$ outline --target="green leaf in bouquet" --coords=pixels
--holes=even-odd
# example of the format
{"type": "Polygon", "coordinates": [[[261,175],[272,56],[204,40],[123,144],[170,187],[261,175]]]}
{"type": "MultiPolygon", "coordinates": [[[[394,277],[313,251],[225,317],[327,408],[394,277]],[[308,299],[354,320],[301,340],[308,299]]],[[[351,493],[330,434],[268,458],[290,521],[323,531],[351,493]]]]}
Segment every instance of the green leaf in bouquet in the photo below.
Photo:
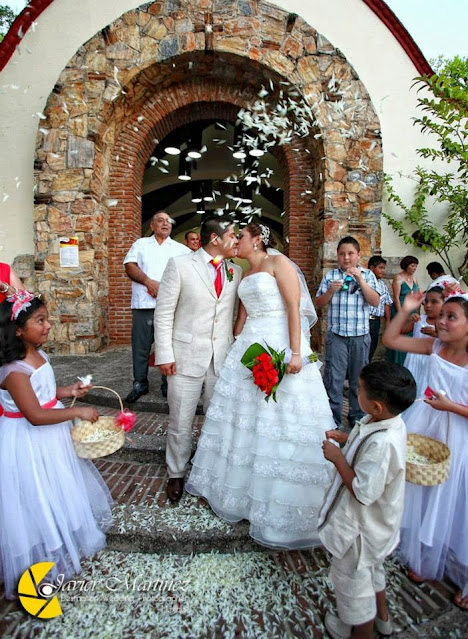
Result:
{"type": "Polygon", "coordinates": [[[307,360],[308,359],[310,363],[314,363],[319,361],[319,359],[316,353],[314,352],[313,352],[308,356],[307,360]]]}
{"type": "Polygon", "coordinates": [[[257,343],[253,343],[245,352],[241,359],[241,363],[245,366],[251,370],[255,366],[257,357],[264,353],[267,353],[267,351],[261,344],[257,343]]]}
{"type": "Polygon", "coordinates": [[[278,383],[273,386],[272,390],[270,395],[265,397],[265,400],[268,402],[271,397],[277,404],[276,393],[281,381],[281,378],[278,383]]]}

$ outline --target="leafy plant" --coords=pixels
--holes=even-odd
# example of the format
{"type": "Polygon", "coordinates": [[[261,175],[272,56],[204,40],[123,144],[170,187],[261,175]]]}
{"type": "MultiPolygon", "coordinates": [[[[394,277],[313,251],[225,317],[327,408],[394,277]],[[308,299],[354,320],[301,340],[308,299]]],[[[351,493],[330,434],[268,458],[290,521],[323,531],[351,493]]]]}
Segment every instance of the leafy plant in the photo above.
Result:
{"type": "MultiPolygon", "coordinates": [[[[408,207],[394,189],[391,177],[387,175],[385,181],[388,200],[396,204],[404,213],[403,219],[397,219],[387,213],[382,213],[391,227],[405,242],[437,254],[451,273],[455,275],[455,269],[451,260],[451,249],[466,246],[468,238],[468,58],[456,57],[450,61],[440,58],[436,63],[438,74],[417,77],[413,86],[418,86],[418,93],[424,89],[423,97],[418,97],[418,105],[424,114],[414,119],[414,124],[420,126],[422,132],[434,136],[437,141],[436,145],[418,149],[418,154],[423,158],[444,161],[452,170],[444,173],[417,166],[411,177],[415,180],[416,186],[413,203],[408,207]],[[441,226],[431,220],[428,210],[433,201],[447,204],[447,216],[441,226]]],[[[468,252],[462,265],[458,267],[458,272],[467,278],[468,252]]]]}
{"type": "Polygon", "coordinates": [[[0,5],[0,42],[2,41],[5,35],[14,21],[16,17],[15,13],[9,6],[5,5],[0,5]]]}

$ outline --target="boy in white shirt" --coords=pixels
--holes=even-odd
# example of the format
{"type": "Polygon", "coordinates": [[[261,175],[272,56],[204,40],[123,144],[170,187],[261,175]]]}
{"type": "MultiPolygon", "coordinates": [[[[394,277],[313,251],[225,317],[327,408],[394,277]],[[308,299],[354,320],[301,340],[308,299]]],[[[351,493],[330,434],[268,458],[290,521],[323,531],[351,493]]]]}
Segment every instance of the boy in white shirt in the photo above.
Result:
{"type": "Polygon", "coordinates": [[[406,450],[406,428],[400,414],[414,402],[416,395],[416,384],[409,370],[397,364],[381,361],[366,365],[361,371],[358,388],[359,403],[366,416],[357,423],[349,435],[339,430],[327,431],[323,447],[324,456],[335,465],[336,471],[319,516],[319,534],[322,542],[333,556],[329,575],[335,589],[338,617],[328,613],[324,621],[328,632],[333,639],[372,639],[374,622],[378,631],[385,636],[391,634],[392,630],[386,606],[384,560],[397,546],[404,501],[406,450]],[[342,450],[329,440],[346,444],[342,450]]]}

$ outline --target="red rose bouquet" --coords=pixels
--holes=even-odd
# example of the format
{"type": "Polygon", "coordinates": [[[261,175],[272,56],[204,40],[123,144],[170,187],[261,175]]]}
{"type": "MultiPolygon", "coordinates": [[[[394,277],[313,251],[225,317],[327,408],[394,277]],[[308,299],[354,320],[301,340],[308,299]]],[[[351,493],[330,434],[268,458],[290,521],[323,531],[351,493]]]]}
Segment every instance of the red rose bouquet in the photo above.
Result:
{"type": "MultiPolygon", "coordinates": [[[[288,348],[278,352],[267,344],[265,344],[266,348],[258,343],[253,343],[245,352],[241,359],[242,364],[252,371],[254,384],[263,392],[266,394],[265,400],[268,402],[271,396],[276,403],[276,392],[281,381],[286,373],[286,369],[292,355],[291,350],[288,348]]],[[[320,367],[316,353],[310,355],[302,358],[303,367],[308,364],[317,362],[320,367]]]]}
{"type": "Polygon", "coordinates": [[[276,391],[285,374],[287,365],[284,360],[285,356],[285,350],[278,352],[269,346],[264,347],[258,343],[253,343],[246,351],[241,359],[242,364],[243,364],[252,371],[254,383],[260,390],[266,394],[265,400],[268,401],[272,397],[276,402],[276,391]]]}

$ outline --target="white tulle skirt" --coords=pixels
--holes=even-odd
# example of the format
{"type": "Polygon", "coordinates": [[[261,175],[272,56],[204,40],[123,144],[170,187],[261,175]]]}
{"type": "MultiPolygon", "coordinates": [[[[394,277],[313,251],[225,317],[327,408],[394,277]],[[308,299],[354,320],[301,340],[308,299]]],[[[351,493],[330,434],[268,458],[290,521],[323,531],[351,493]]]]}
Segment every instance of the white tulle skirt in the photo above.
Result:
{"type": "MultiPolygon", "coordinates": [[[[425,579],[441,580],[446,574],[462,591],[464,597],[468,595],[468,419],[456,414],[436,410],[423,402],[415,402],[403,415],[408,432],[421,433],[445,443],[447,435],[448,417],[450,421],[448,443],[451,453],[449,479],[440,485],[427,487],[406,483],[405,506],[402,522],[400,545],[398,549],[399,558],[414,571],[425,579]]],[[[435,390],[445,390],[450,398],[464,404],[468,403],[468,371],[442,359],[434,353],[428,357],[424,383],[428,383],[435,390]]]]}
{"type": "Polygon", "coordinates": [[[111,525],[111,499],[109,491],[92,462],[78,458],[75,453],[70,434],[70,422],[47,426],[33,426],[23,418],[15,419],[0,417],[0,569],[7,597],[16,596],[18,578],[32,564],[45,561],[56,562],[52,576],[63,573],[67,579],[80,572],[80,560],[93,554],[104,547],[106,543],[104,531],[111,525]]]}
{"type": "MultiPolygon", "coordinates": [[[[306,365],[299,374],[285,376],[277,390],[277,403],[271,399],[266,403],[264,394],[254,385],[251,372],[239,362],[246,349],[254,342],[267,343],[277,350],[282,350],[289,343],[286,317],[248,319],[244,330],[229,352],[217,383],[201,434],[187,486],[188,493],[205,497],[217,515],[232,523],[246,518],[250,523],[250,534],[259,544],[292,548],[310,547],[319,543],[317,528],[318,513],[330,480],[331,464],[324,459],[321,446],[325,431],[335,427],[331,411],[318,366],[314,364],[306,365]]],[[[304,338],[301,351],[304,356],[311,353],[310,349],[304,338]]]]}

